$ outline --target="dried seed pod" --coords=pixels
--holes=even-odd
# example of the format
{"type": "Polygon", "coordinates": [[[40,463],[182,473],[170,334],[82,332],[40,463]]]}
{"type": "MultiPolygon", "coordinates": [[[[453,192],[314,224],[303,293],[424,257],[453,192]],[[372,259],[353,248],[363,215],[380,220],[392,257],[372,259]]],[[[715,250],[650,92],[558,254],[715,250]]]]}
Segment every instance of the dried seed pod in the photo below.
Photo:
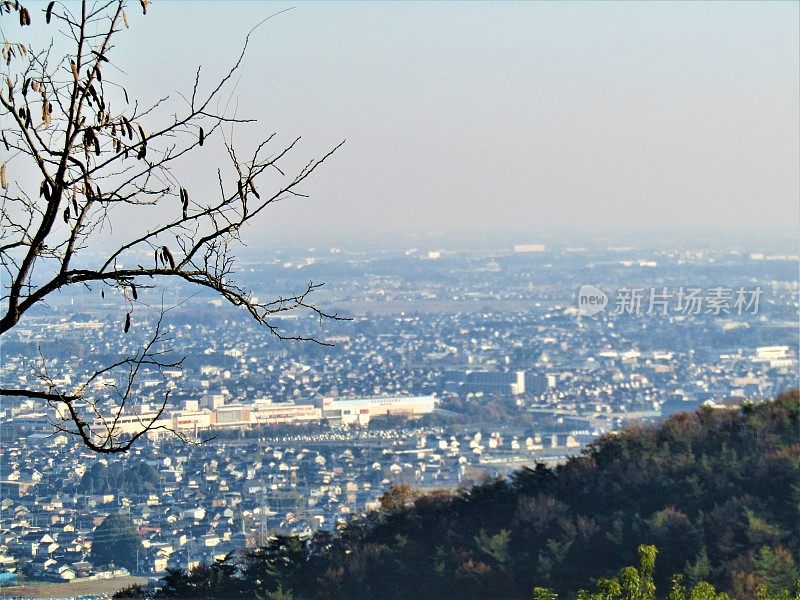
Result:
{"type": "Polygon", "coordinates": [[[251,189],[253,193],[256,197],[258,199],[260,199],[260,195],[257,191],[255,187],[254,181],[252,179],[248,179],[248,182],[251,189]]]}
{"type": "Polygon", "coordinates": [[[77,82],[79,79],[79,75],[76,63],[72,59],[70,62],[71,69],[73,76],[74,80],[77,82]]]}
{"type": "Polygon", "coordinates": [[[138,296],[137,289],[134,283],[131,283],[131,289],[133,300],[138,300],[138,296]]]}
{"type": "Polygon", "coordinates": [[[124,11],[122,11],[122,16],[125,27],[128,28],[129,26],[128,18],[126,12],[124,11]]]}
{"type": "Polygon", "coordinates": [[[63,218],[65,223],[69,223],[70,215],[70,208],[68,207],[64,210],[63,214],[63,218]]]}
{"type": "Polygon", "coordinates": [[[99,105],[100,101],[95,89],[93,85],[90,84],[87,89],[89,92],[93,100],[99,105]]]}
{"type": "Polygon", "coordinates": [[[149,4],[150,0],[140,0],[140,4],[141,4],[143,10],[143,14],[146,15],[147,13],[147,8],[149,4]]]}
{"type": "Polygon", "coordinates": [[[53,9],[56,1],[52,0],[48,5],[46,11],[46,23],[50,23],[51,22],[52,14],[53,9]]]}
{"type": "Polygon", "coordinates": [[[4,189],[8,189],[7,170],[6,162],[0,165],[0,186],[4,189]]]}
{"type": "Polygon", "coordinates": [[[176,267],[176,263],[175,260],[167,246],[162,246],[162,254],[164,258],[165,262],[169,263],[170,267],[173,271],[176,267]]]}
{"type": "Polygon", "coordinates": [[[45,128],[49,127],[51,120],[51,111],[52,107],[50,103],[45,99],[43,99],[42,106],[42,120],[45,128]]]}
{"type": "Polygon", "coordinates": [[[125,334],[129,331],[131,324],[131,314],[129,311],[126,315],[125,322],[123,330],[125,334]]]}
{"type": "Polygon", "coordinates": [[[205,134],[204,136],[204,131],[203,127],[199,127],[199,146],[203,146],[204,142],[205,134]]]}
{"type": "Polygon", "coordinates": [[[182,213],[183,219],[187,219],[188,213],[189,196],[187,190],[182,187],[180,193],[182,205],[182,213]]]}

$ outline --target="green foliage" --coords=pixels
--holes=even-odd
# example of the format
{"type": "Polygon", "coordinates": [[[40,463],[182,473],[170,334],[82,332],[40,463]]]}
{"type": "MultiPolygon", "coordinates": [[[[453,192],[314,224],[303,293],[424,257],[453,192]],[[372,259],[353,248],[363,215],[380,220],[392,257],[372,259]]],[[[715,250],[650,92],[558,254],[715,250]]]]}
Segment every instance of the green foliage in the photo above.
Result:
{"type": "Polygon", "coordinates": [[[800,579],[795,580],[795,591],[793,595],[788,589],[783,589],[772,592],[765,586],[759,587],[756,593],[756,600],[800,600],[800,579]]]}
{"type": "Polygon", "coordinates": [[[783,589],[791,589],[800,576],[800,571],[797,567],[791,553],[788,549],[781,547],[772,548],[765,546],[760,548],[754,563],[756,572],[764,582],[764,588],[769,591],[775,591],[783,589]]]}
{"type": "Polygon", "coordinates": [[[509,558],[508,547],[510,539],[510,530],[504,529],[493,536],[488,536],[485,530],[481,529],[478,534],[474,539],[476,544],[480,550],[501,564],[505,564],[509,558]]]}
{"type": "Polygon", "coordinates": [[[690,584],[696,584],[708,578],[711,573],[711,568],[709,558],[705,547],[703,546],[693,562],[687,562],[684,573],[690,584]]]}
{"type": "MultiPolygon", "coordinates": [[[[154,596],[158,598],[178,598],[190,600],[212,598],[226,598],[235,597],[241,593],[242,589],[241,584],[237,576],[237,569],[227,561],[217,561],[211,565],[202,564],[194,568],[188,573],[179,569],[167,568],[167,573],[161,582],[162,587],[154,596]]],[[[248,597],[254,597],[258,588],[251,587],[248,597]]]]}
{"type": "Polygon", "coordinates": [[[636,600],[655,600],[655,586],[654,581],[655,563],[657,551],[656,547],[651,545],[641,545],[639,548],[640,559],[639,578],[639,583],[636,595],[636,600]]]}
{"type": "Polygon", "coordinates": [[[615,578],[602,578],[598,581],[597,588],[597,594],[593,595],[592,600],[613,600],[622,597],[622,588],[619,581],[615,578]]]}
{"type": "Polygon", "coordinates": [[[92,546],[90,559],[93,564],[100,566],[113,564],[117,566],[124,567],[131,571],[135,571],[137,567],[137,555],[141,542],[137,531],[133,523],[127,515],[121,514],[111,514],[95,530],[92,536],[92,546]]]}
{"type": "Polygon", "coordinates": [[[550,589],[541,587],[535,587],[533,590],[533,600],[558,600],[558,596],[555,592],[550,589]]]}
{"type": "Polygon", "coordinates": [[[630,566],[622,569],[619,576],[622,590],[622,596],[623,600],[640,600],[639,591],[641,586],[640,575],[639,571],[634,566],[630,566]]]}
{"type": "MultiPolygon", "coordinates": [[[[595,594],[581,589],[576,596],[576,600],[654,600],[656,596],[656,586],[652,583],[655,567],[656,547],[645,545],[639,546],[640,562],[639,567],[628,566],[621,569],[617,578],[599,579],[595,594]]],[[[688,600],[730,600],[726,592],[718,592],[712,584],[701,580],[693,587],[688,600]]],[[[678,574],[672,577],[667,600],[686,600],[686,592],[682,575],[678,574]]],[[[777,595],[772,595],[765,588],[759,592],[758,600],[792,600],[789,590],[783,590],[777,595]]],[[[534,599],[558,600],[558,595],[548,588],[536,587],[534,591],[534,599]]]]}
{"type": "Polygon", "coordinates": [[[106,465],[100,462],[95,462],[89,470],[83,475],[80,485],[82,489],[91,494],[99,494],[112,493],[116,495],[138,495],[154,493],[158,491],[160,486],[160,475],[157,469],[144,462],[128,464],[128,462],[116,461],[106,465]]]}
{"type": "Polygon", "coordinates": [[[587,600],[655,600],[655,586],[653,582],[653,577],[655,570],[655,562],[657,551],[655,546],[641,545],[639,549],[640,563],[639,567],[628,566],[621,569],[618,576],[614,578],[602,578],[598,580],[595,593],[590,593],[583,590],[578,593],[578,599],[582,596],[587,600]]]}
{"type": "Polygon", "coordinates": [[[701,581],[695,585],[690,594],[689,600],[728,600],[729,596],[725,593],[717,593],[715,587],[709,583],[704,581],[701,581]]]}
{"type": "Polygon", "coordinates": [[[112,598],[117,599],[129,599],[144,600],[146,596],[144,588],[138,584],[133,584],[120,590],[113,594],[112,598]]]}
{"type": "MultiPolygon", "coordinates": [[[[267,592],[265,596],[263,596],[263,600],[293,600],[292,594],[290,590],[284,590],[281,585],[276,590],[271,592],[267,592]]],[[[257,594],[256,596],[257,600],[261,600],[262,597],[257,594]]]]}
{"type": "Polygon", "coordinates": [[[672,576],[671,585],[667,600],[685,600],[686,594],[686,590],[684,584],[684,579],[682,574],[676,574],[672,576]]]}

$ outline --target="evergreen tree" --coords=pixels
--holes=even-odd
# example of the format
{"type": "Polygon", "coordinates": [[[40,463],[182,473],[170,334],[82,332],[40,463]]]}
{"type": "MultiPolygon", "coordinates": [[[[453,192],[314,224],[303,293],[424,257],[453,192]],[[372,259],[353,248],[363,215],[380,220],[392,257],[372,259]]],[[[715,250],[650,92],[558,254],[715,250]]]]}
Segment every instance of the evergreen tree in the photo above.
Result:
{"type": "Polygon", "coordinates": [[[117,513],[108,516],[95,530],[92,536],[91,562],[97,566],[112,565],[126,568],[132,572],[137,571],[137,560],[141,542],[137,531],[131,519],[126,515],[117,513]]]}

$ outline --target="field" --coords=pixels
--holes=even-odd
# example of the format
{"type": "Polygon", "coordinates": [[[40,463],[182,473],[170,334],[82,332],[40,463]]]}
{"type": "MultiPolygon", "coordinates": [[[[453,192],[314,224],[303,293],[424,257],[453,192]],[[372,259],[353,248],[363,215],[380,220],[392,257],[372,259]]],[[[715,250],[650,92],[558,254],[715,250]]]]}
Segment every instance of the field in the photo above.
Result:
{"type": "Polygon", "coordinates": [[[112,579],[57,583],[43,582],[29,582],[14,586],[0,588],[0,596],[7,598],[20,598],[49,599],[72,598],[84,596],[96,596],[111,595],[117,591],[134,583],[145,584],[149,579],[145,577],[126,576],[112,579]]]}

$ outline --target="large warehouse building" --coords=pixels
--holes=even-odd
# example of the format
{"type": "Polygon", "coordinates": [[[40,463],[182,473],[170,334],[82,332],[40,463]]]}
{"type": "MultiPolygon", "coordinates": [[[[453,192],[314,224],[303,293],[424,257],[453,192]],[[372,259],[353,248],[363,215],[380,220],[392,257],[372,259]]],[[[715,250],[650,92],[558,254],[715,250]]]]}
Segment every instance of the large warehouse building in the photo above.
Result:
{"type": "Polygon", "coordinates": [[[327,397],[319,401],[323,418],[338,421],[344,424],[367,424],[371,418],[390,415],[401,415],[410,416],[426,414],[433,412],[435,404],[433,395],[427,396],[382,396],[359,398],[345,398],[327,397]]]}

